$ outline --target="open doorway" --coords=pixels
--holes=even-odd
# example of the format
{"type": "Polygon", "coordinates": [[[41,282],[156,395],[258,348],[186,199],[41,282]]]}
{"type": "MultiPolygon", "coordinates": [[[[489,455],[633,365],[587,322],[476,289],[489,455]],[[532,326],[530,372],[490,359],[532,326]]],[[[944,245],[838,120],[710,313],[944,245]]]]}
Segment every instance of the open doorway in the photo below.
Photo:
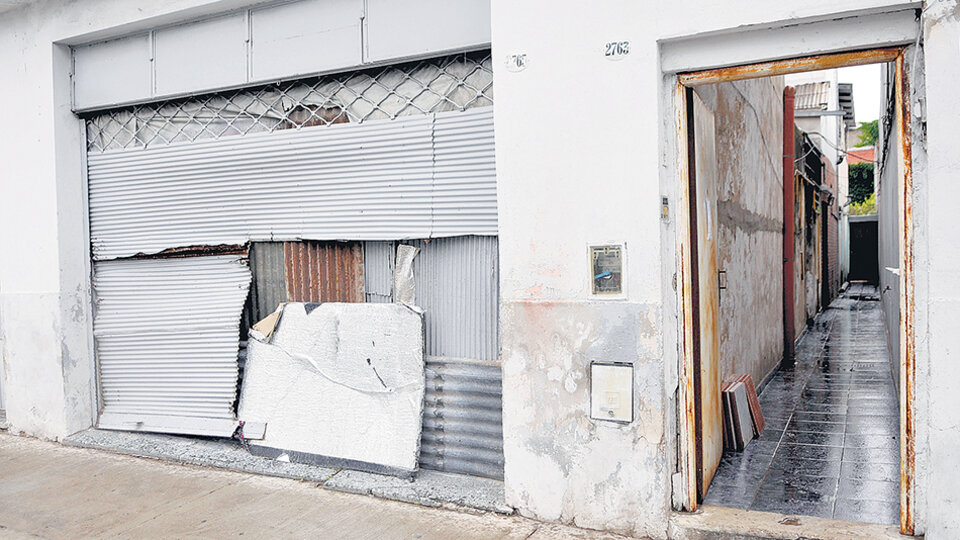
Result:
{"type": "MultiPolygon", "coordinates": [[[[909,265],[912,234],[902,217],[909,216],[911,178],[907,91],[902,49],[882,49],[683,74],[679,77],[683,132],[680,247],[684,280],[680,293],[684,312],[683,406],[688,510],[706,504],[872,523],[899,523],[902,533],[912,533],[912,337],[910,333],[911,277],[909,265]],[[850,163],[857,153],[846,135],[858,129],[850,85],[841,80],[836,68],[881,63],[889,108],[879,114],[881,141],[874,140],[876,165],[894,188],[887,191],[887,229],[893,223],[896,287],[869,280],[849,281],[850,210],[866,201],[851,198],[850,163]],[[757,388],[763,419],[732,434],[737,415],[724,397],[724,387],[748,380],[757,388]],[[898,338],[887,343],[891,328],[898,338]],[[899,306],[892,314],[885,304],[899,306]]],[[[753,412],[741,405],[739,416],[753,412]]]]}

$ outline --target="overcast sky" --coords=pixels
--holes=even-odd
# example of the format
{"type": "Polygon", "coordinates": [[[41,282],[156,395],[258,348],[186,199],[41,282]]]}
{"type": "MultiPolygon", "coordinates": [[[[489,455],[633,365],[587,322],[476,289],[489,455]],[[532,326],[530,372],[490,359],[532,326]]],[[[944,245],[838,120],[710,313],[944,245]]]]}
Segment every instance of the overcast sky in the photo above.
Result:
{"type": "Polygon", "coordinates": [[[859,123],[878,119],[879,113],[881,93],[880,64],[867,65],[842,68],[838,69],[838,83],[852,83],[854,100],[855,120],[859,123]]]}

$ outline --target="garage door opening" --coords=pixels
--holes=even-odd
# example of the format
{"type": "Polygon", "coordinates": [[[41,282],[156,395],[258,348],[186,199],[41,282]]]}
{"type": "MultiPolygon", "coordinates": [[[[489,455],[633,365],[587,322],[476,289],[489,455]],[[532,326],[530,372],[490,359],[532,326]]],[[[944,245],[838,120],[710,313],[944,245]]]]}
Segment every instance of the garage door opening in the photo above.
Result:
{"type": "Polygon", "coordinates": [[[912,232],[909,225],[912,182],[907,69],[903,48],[872,50],[681,74],[677,101],[681,109],[681,213],[678,251],[681,255],[683,351],[680,409],[684,509],[710,505],[868,523],[898,523],[902,532],[912,534],[913,440],[912,232]],[[879,135],[873,139],[877,193],[869,197],[855,190],[849,170],[862,149],[846,136],[856,128],[851,88],[845,84],[843,67],[879,64],[879,135]],[[851,215],[870,214],[879,224],[879,245],[873,265],[879,278],[871,281],[851,272],[851,215]]]}
{"type": "Polygon", "coordinates": [[[113,109],[84,112],[95,308],[94,325],[100,397],[98,428],[209,437],[250,435],[251,422],[237,416],[249,329],[284,303],[395,303],[396,262],[400,245],[418,249],[409,269],[417,310],[422,310],[423,414],[415,444],[422,468],[500,480],[503,476],[498,314],[499,301],[496,179],[493,140],[493,74],[489,49],[113,109]]]}

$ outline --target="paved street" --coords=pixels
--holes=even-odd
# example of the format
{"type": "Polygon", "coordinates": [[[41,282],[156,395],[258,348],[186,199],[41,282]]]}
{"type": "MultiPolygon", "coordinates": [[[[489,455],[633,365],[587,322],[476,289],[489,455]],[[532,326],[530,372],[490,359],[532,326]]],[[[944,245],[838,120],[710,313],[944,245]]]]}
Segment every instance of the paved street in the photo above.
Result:
{"type": "Polygon", "coordinates": [[[313,483],[169,463],[77,448],[0,433],[0,538],[235,538],[240,536],[258,538],[416,539],[613,539],[621,537],[554,525],[543,524],[517,517],[492,514],[471,514],[319,489],[313,483]]]}

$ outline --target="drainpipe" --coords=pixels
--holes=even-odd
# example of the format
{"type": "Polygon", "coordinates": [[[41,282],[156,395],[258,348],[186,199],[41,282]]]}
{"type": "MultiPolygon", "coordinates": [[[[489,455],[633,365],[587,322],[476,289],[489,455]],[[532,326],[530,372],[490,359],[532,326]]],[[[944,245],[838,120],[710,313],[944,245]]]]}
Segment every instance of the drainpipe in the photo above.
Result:
{"type": "Polygon", "coordinates": [[[794,240],[795,176],[794,117],[795,89],[789,86],[784,88],[783,111],[783,266],[783,313],[784,363],[788,364],[794,361],[795,336],[794,313],[794,267],[795,249],[794,240]]]}

